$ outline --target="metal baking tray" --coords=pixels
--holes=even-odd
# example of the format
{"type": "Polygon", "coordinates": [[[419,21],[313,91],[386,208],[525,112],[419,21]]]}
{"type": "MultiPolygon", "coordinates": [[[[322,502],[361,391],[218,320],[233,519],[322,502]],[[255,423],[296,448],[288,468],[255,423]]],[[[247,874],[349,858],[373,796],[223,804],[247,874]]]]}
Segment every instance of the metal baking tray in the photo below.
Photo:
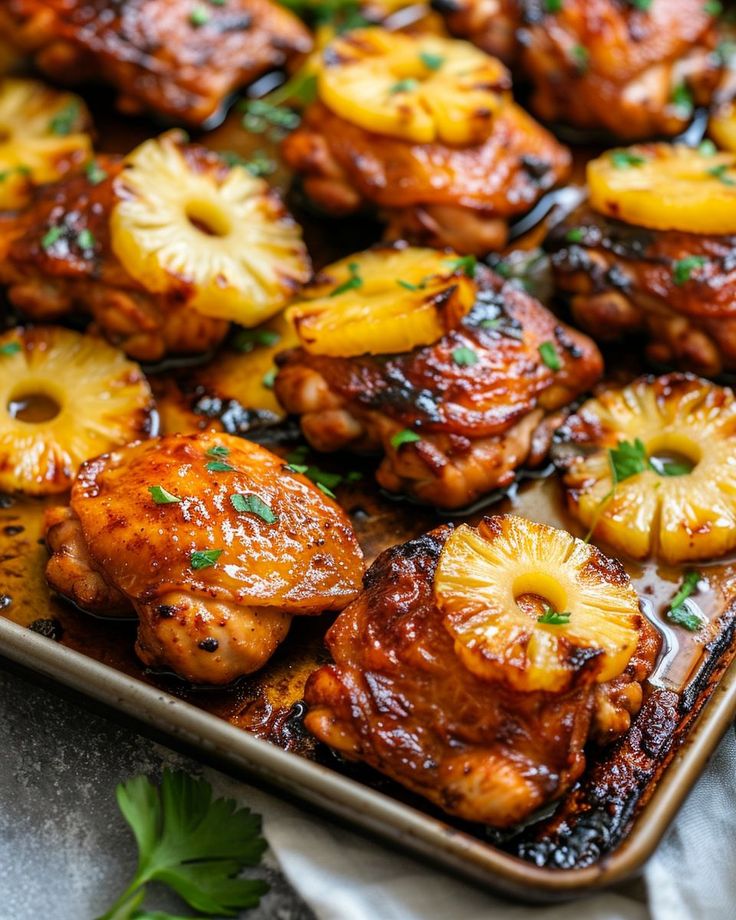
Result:
{"type": "MultiPolygon", "coordinates": [[[[92,618],[49,596],[42,577],[45,548],[39,544],[41,504],[10,499],[0,504],[0,609],[0,654],[41,678],[49,679],[140,723],[235,773],[283,792],[483,886],[525,900],[547,901],[584,895],[634,875],[652,853],[736,713],[736,641],[736,564],[728,562],[704,568],[712,587],[702,604],[710,625],[705,638],[668,630],[658,611],[675,590],[681,573],[644,566],[629,566],[647,612],[665,632],[664,650],[642,711],[624,741],[591,758],[585,777],[553,808],[526,827],[504,834],[451,819],[371,770],[345,763],[309,738],[301,725],[301,693],[307,674],[326,657],[321,640],[330,618],[297,618],[292,635],[265,670],[228,689],[194,689],[170,675],[154,674],[143,668],[132,653],[134,623],[92,618]]],[[[339,497],[352,515],[368,556],[429,527],[436,517],[425,509],[384,499],[372,488],[352,487],[339,497]]],[[[558,506],[555,478],[528,480],[492,510],[509,510],[573,528],[558,506]]]]}

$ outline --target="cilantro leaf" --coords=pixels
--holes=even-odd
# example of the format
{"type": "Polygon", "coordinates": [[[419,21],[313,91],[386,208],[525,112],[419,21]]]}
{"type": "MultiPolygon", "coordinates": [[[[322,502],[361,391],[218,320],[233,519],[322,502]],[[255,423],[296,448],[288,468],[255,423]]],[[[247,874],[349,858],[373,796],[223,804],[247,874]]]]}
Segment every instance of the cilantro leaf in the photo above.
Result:
{"type": "Polygon", "coordinates": [[[230,452],[230,448],[220,445],[215,445],[207,450],[206,453],[207,456],[217,458],[224,457],[228,456],[230,452]]]}
{"type": "Polygon", "coordinates": [[[135,835],[139,857],[136,872],[129,886],[100,920],[111,920],[136,917],[140,920],[179,920],[166,912],[138,910],[145,897],[147,884],[154,881],[162,883],[175,891],[191,907],[208,916],[233,916],[240,910],[256,906],[268,888],[264,881],[236,878],[242,867],[258,865],[267,844],[260,834],[261,824],[260,818],[231,800],[220,798],[213,800],[211,787],[205,780],[193,778],[183,773],[165,770],[159,790],[144,776],[136,777],[118,786],[116,792],[119,809],[135,835]]]}
{"type": "Polygon", "coordinates": [[[98,185],[108,177],[108,173],[94,160],[92,160],[85,166],[85,173],[88,181],[94,186],[98,185]]]}
{"type": "Polygon", "coordinates": [[[219,549],[210,549],[206,550],[201,550],[193,551],[190,556],[190,567],[194,570],[198,570],[214,566],[224,550],[219,549]]]}
{"type": "Polygon", "coordinates": [[[169,504],[181,502],[181,499],[168,491],[160,485],[148,486],[148,490],[156,504],[169,504]]]}
{"type": "Polygon", "coordinates": [[[559,371],[562,367],[562,363],[555,347],[551,340],[541,343],[538,349],[539,354],[544,364],[552,371],[559,371]]]}
{"type": "Polygon", "coordinates": [[[622,441],[614,448],[609,449],[609,461],[611,468],[614,485],[639,473],[646,471],[649,467],[645,446],[638,437],[632,442],[622,441]]]}
{"type": "Polygon", "coordinates": [[[397,449],[406,444],[415,443],[421,440],[420,436],[415,432],[409,429],[403,429],[393,435],[390,439],[391,446],[397,449]]]}
{"type": "Polygon", "coordinates": [[[537,618],[537,623],[548,625],[568,625],[571,615],[569,612],[557,612],[548,606],[542,615],[537,618]]]}
{"type": "Polygon", "coordinates": [[[445,59],[442,55],[423,50],[419,55],[420,60],[426,68],[432,71],[437,71],[443,66],[445,59]]]}
{"type": "Polygon", "coordinates": [[[247,494],[235,493],[230,496],[230,502],[237,513],[251,513],[262,519],[265,523],[274,524],[278,518],[269,505],[268,505],[258,496],[251,493],[247,494]]]}
{"type": "Polygon", "coordinates": [[[60,109],[50,121],[49,126],[51,133],[57,136],[67,136],[71,134],[75,128],[78,121],[80,120],[81,112],[80,103],[75,99],[73,99],[60,109]]]}
{"type": "Polygon", "coordinates": [[[227,462],[216,460],[207,462],[205,469],[209,472],[223,472],[234,471],[234,468],[227,462]]]}
{"type": "Polygon", "coordinates": [[[460,367],[472,366],[478,363],[479,359],[477,353],[472,349],[463,345],[453,350],[452,357],[454,363],[460,367]]]}
{"type": "Polygon", "coordinates": [[[682,286],[690,280],[694,271],[707,263],[707,258],[700,256],[689,256],[673,262],[672,275],[674,283],[678,286],[682,286]]]}

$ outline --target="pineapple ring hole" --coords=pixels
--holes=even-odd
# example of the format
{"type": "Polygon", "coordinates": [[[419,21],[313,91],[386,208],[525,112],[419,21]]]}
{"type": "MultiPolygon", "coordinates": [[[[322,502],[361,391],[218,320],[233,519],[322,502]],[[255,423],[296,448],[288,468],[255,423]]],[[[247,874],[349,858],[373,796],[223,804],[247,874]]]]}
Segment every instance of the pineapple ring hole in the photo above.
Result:
{"type": "Polygon", "coordinates": [[[41,424],[51,421],[59,415],[62,409],[60,403],[51,395],[41,392],[32,392],[30,393],[21,393],[12,397],[8,403],[7,408],[8,413],[13,419],[30,424],[41,424]]]}
{"type": "Polygon", "coordinates": [[[229,216],[219,204],[209,200],[202,199],[188,202],[185,208],[185,215],[194,228],[205,235],[212,237],[226,237],[232,232],[232,222],[229,216]]]}
{"type": "Polygon", "coordinates": [[[665,433],[654,438],[646,444],[647,455],[652,465],[657,472],[673,464],[686,468],[687,473],[691,472],[698,464],[702,458],[702,449],[700,445],[689,437],[673,433],[665,433]]]}
{"type": "Polygon", "coordinates": [[[536,619],[548,608],[558,613],[567,610],[567,594],[561,584],[553,577],[544,572],[538,571],[531,571],[518,576],[514,581],[512,588],[515,603],[523,613],[536,619]]]}

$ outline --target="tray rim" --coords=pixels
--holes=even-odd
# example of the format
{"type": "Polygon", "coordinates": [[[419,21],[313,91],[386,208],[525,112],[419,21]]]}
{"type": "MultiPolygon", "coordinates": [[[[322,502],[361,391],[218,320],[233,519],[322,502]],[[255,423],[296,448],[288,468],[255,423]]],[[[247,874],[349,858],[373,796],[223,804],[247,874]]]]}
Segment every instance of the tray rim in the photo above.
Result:
{"type": "Polygon", "coordinates": [[[48,678],[156,730],[237,771],[237,775],[278,790],[389,843],[493,891],[528,901],[566,900],[598,891],[635,874],[652,854],[736,715],[736,660],[726,669],[657,783],[650,798],[634,819],[634,826],[619,847],[598,862],[585,868],[565,869],[541,868],[496,848],[365,785],[256,736],[140,680],[77,651],[65,647],[0,616],[0,653],[33,674],[48,678]]]}

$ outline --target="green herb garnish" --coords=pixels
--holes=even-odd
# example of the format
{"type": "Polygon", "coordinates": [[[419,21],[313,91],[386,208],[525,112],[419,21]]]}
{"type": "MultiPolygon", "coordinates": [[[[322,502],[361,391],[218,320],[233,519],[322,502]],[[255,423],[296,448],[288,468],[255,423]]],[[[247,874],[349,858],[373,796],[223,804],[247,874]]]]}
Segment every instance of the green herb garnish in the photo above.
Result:
{"type": "Polygon", "coordinates": [[[62,238],[64,234],[64,228],[60,226],[56,225],[49,228],[42,238],[41,241],[41,247],[46,251],[52,248],[58,240],[62,238]]]}
{"type": "Polygon", "coordinates": [[[544,364],[552,371],[559,371],[562,367],[562,363],[555,347],[551,341],[546,341],[541,344],[538,349],[539,354],[544,364]]]}
{"type": "Polygon", "coordinates": [[[219,460],[212,460],[207,463],[205,468],[209,472],[228,472],[235,471],[233,467],[227,462],[219,460]]]}
{"type": "Polygon", "coordinates": [[[247,494],[235,493],[230,496],[230,502],[237,513],[250,513],[255,515],[268,524],[273,524],[278,520],[277,516],[269,506],[257,495],[250,493],[247,494]]]}
{"type": "Polygon", "coordinates": [[[389,93],[392,95],[413,91],[419,85],[419,81],[413,78],[405,78],[398,81],[389,88],[389,93]]]}
{"type": "Polygon", "coordinates": [[[49,126],[52,133],[58,136],[67,136],[71,134],[80,116],[80,103],[76,100],[70,100],[51,120],[49,126]]]}
{"type": "Polygon", "coordinates": [[[673,262],[672,273],[673,281],[677,286],[681,286],[690,280],[694,271],[707,263],[707,258],[700,256],[689,256],[673,262]]]}
{"type": "Polygon", "coordinates": [[[477,258],[473,255],[467,255],[454,259],[450,259],[446,261],[446,265],[454,272],[460,270],[469,278],[475,278],[477,267],[477,258]]]}
{"type": "Polygon", "coordinates": [[[224,550],[218,549],[209,549],[205,550],[192,551],[190,558],[190,567],[194,570],[198,570],[214,566],[224,550]]]}
{"type": "Polygon", "coordinates": [[[409,429],[403,429],[393,435],[390,439],[390,443],[393,448],[397,449],[406,444],[416,443],[422,439],[416,432],[409,429]]]}
{"type": "Polygon", "coordinates": [[[96,240],[92,232],[87,227],[78,233],[76,239],[77,246],[82,250],[93,250],[96,244],[96,240]]]}
{"type": "Polygon", "coordinates": [[[637,167],[646,163],[646,158],[638,154],[632,153],[626,150],[615,150],[610,153],[610,158],[613,165],[616,169],[626,169],[632,167],[637,167]]]}
{"type": "Polygon", "coordinates": [[[0,355],[5,356],[9,356],[17,353],[21,351],[21,346],[19,342],[9,342],[4,344],[0,345],[0,355]]]}
{"type": "Polygon", "coordinates": [[[272,368],[264,374],[261,381],[263,386],[268,389],[273,389],[276,377],[278,372],[276,368],[272,368]]]}
{"type": "Polygon", "coordinates": [[[169,504],[181,502],[181,498],[174,495],[161,486],[158,485],[148,487],[148,490],[156,504],[169,504]]]}
{"type": "Polygon", "coordinates": [[[92,160],[85,166],[85,173],[88,181],[94,186],[98,185],[108,177],[108,173],[103,168],[98,165],[96,161],[92,160]]]}
{"type": "Polygon", "coordinates": [[[426,68],[432,71],[438,71],[443,65],[445,60],[444,56],[438,54],[424,51],[419,54],[419,58],[426,68]]]}
{"type": "Polygon", "coordinates": [[[472,349],[463,345],[453,350],[452,357],[455,364],[461,367],[473,366],[478,363],[479,359],[477,353],[472,349]]]}
{"type": "Polygon", "coordinates": [[[556,13],[561,11],[563,6],[563,0],[543,0],[543,8],[546,13],[556,13]]]}
{"type": "Polygon", "coordinates": [[[702,576],[698,571],[689,571],[684,577],[680,588],[673,598],[667,611],[666,616],[668,620],[691,631],[696,631],[702,627],[703,623],[702,618],[696,613],[689,610],[684,604],[685,600],[695,593],[702,576]]]}
{"type": "Polygon", "coordinates": [[[203,7],[195,7],[191,12],[189,16],[189,23],[195,28],[201,28],[209,22],[211,17],[209,12],[203,7]]]}
{"type": "Polygon", "coordinates": [[[206,451],[206,455],[210,457],[215,457],[215,458],[228,456],[230,453],[230,449],[227,447],[221,445],[217,445],[210,448],[206,451]]]}
{"type": "Polygon", "coordinates": [[[349,278],[331,291],[329,297],[335,297],[348,291],[362,287],[363,281],[359,272],[359,264],[355,262],[348,263],[349,278]]]}
{"type": "Polygon", "coordinates": [[[572,228],[567,231],[565,235],[565,241],[572,243],[579,243],[583,241],[585,232],[583,228],[578,227],[576,228],[572,228]]]}
{"type": "Polygon", "coordinates": [[[721,164],[705,170],[707,174],[719,180],[723,184],[729,186],[736,186],[736,180],[726,174],[730,167],[726,164],[721,164]]]}
{"type": "Polygon", "coordinates": [[[154,786],[146,776],[138,776],[118,786],[116,792],[119,809],[134,834],[138,850],[138,862],[134,877],[123,893],[99,920],[131,920],[135,918],[154,920],[176,920],[171,914],[144,910],[143,905],[151,881],[171,888],[192,908],[207,917],[233,916],[242,910],[257,906],[268,885],[262,881],[237,877],[242,868],[259,864],[267,844],[261,836],[261,818],[226,798],[213,799],[211,786],[202,778],[195,779],[183,773],[164,770],[160,788],[154,786]]]}
{"type": "Polygon", "coordinates": [[[244,353],[249,353],[259,346],[270,347],[274,345],[279,341],[281,337],[279,333],[273,330],[260,328],[261,329],[249,329],[241,328],[236,331],[231,340],[231,346],[237,350],[244,353]]]}
{"type": "Polygon", "coordinates": [[[689,116],[692,112],[694,108],[694,100],[689,88],[683,83],[679,83],[673,90],[671,97],[671,101],[675,108],[679,109],[684,117],[689,116]]]}
{"type": "Polygon", "coordinates": [[[564,625],[568,624],[571,616],[570,612],[556,612],[551,607],[547,607],[542,615],[537,618],[537,622],[541,624],[552,625],[564,625]]]}

